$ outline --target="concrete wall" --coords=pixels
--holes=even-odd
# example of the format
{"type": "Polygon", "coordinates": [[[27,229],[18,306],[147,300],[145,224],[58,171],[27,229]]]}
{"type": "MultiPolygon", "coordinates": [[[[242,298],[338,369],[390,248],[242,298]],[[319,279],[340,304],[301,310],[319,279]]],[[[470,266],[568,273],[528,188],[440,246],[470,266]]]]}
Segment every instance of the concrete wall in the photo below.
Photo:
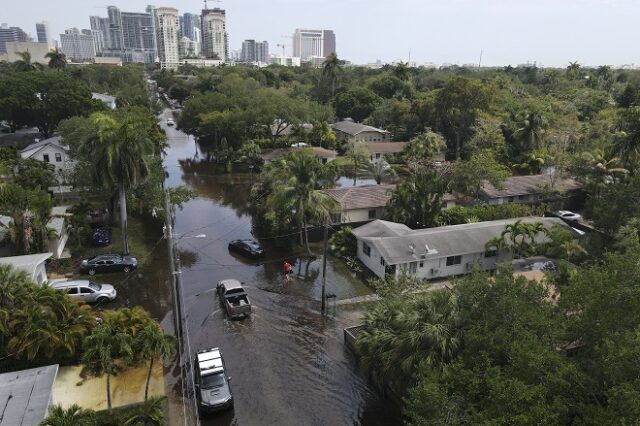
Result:
{"type": "Polygon", "coordinates": [[[385,266],[381,264],[380,259],[381,258],[380,254],[375,247],[369,244],[370,250],[370,256],[365,255],[363,249],[365,242],[361,240],[357,240],[357,255],[358,259],[362,261],[364,265],[379,277],[384,277],[386,271],[385,266]]]}
{"type": "Polygon", "coordinates": [[[50,238],[48,242],[48,247],[49,251],[53,253],[53,258],[60,259],[66,246],[68,239],[68,235],[65,226],[63,228],[60,236],[50,238]]]}
{"type": "Polygon", "coordinates": [[[46,58],[46,54],[51,50],[47,43],[29,42],[6,42],[7,54],[7,59],[10,63],[21,59],[17,52],[29,52],[31,56],[31,61],[46,65],[47,65],[50,60],[46,58]]]}
{"type": "Polygon", "coordinates": [[[48,281],[47,273],[46,271],[45,262],[41,262],[35,269],[34,278],[34,280],[36,283],[41,285],[48,281]]]}

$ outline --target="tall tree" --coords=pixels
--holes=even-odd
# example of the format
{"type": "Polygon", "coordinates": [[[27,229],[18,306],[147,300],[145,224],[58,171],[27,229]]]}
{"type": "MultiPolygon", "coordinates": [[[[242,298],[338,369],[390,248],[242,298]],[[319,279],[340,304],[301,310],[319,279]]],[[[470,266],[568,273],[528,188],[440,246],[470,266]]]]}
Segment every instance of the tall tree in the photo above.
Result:
{"type": "Polygon", "coordinates": [[[65,54],[61,52],[57,47],[48,52],[45,56],[49,60],[48,65],[49,68],[58,69],[65,69],[67,62],[65,54]]]}
{"type": "Polygon", "coordinates": [[[25,51],[23,52],[16,52],[20,59],[13,62],[13,66],[17,71],[24,72],[36,70],[39,68],[39,64],[32,62],[32,57],[30,51],[25,51]]]}
{"type": "Polygon", "coordinates": [[[358,171],[365,163],[369,161],[371,155],[365,145],[353,139],[352,139],[347,142],[346,152],[345,154],[349,159],[353,166],[353,184],[355,187],[357,183],[358,171]]]}
{"type": "Polygon", "coordinates": [[[344,61],[340,60],[335,52],[332,52],[325,60],[323,63],[323,77],[329,79],[331,83],[331,99],[335,98],[335,90],[337,81],[339,74],[343,71],[342,66],[344,63],[344,61]]]}
{"type": "Polygon", "coordinates": [[[412,228],[426,228],[435,224],[438,216],[443,207],[442,198],[446,190],[446,184],[438,175],[435,171],[424,169],[413,171],[402,183],[397,186],[392,195],[385,213],[390,220],[403,223],[412,228]]]}
{"type": "Polygon", "coordinates": [[[386,160],[380,159],[376,161],[365,161],[361,168],[363,172],[374,178],[379,186],[385,178],[392,178],[396,176],[396,173],[386,160]]]}
{"type": "Polygon", "coordinates": [[[148,401],[148,393],[150,381],[153,369],[153,364],[156,359],[165,359],[175,352],[175,337],[164,332],[159,324],[151,322],[137,333],[133,341],[133,348],[135,356],[142,360],[148,360],[149,366],[145,386],[144,400],[148,401]]]}

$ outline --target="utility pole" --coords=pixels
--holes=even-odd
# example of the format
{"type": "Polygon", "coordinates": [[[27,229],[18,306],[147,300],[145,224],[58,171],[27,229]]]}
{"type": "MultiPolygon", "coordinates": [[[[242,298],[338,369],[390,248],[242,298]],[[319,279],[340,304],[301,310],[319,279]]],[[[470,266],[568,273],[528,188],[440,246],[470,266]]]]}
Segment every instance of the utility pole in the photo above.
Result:
{"type": "Polygon", "coordinates": [[[180,279],[180,272],[176,267],[174,247],[172,221],[172,212],[169,198],[169,191],[165,189],[165,237],[167,240],[169,257],[172,279],[172,286],[175,324],[176,336],[182,342],[182,316],[179,293],[180,279]]]}
{"type": "Polygon", "coordinates": [[[328,226],[325,218],[324,231],[324,240],[323,263],[323,274],[322,279],[321,302],[321,311],[323,315],[326,314],[326,269],[327,265],[328,245],[328,226]]]}

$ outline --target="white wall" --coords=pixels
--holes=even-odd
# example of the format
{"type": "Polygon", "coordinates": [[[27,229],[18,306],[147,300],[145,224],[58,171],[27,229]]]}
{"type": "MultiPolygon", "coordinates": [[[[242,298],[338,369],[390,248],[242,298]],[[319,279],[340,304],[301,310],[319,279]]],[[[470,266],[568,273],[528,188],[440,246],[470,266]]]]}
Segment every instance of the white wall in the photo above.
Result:
{"type": "Polygon", "coordinates": [[[41,262],[35,269],[34,277],[34,281],[38,284],[41,285],[48,281],[48,279],[46,271],[45,262],[41,262]]]}
{"type": "Polygon", "coordinates": [[[358,239],[357,244],[357,257],[375,274],[380,277],[385,277],[385,267],[380,262],[380,255],[376,249],[376,248],[369,244],[370,249],[370,256],[365,255],[363,251],[363,247],[364,241],[358,239]]]}
{"type": "Polygon", "coordinates": [[[69,159],[68,154],[65,150],[55,145],[51,144],[37,150],[25,152],[21,154],[21,158],[33,158],[37,160],[45,162],[45,155],[48,155],[48,162],[55,167],[56,178],[60,178],[60,170],[67,171],[73,168],[73,162],[69,159]],[[60,154],[61,161],[56,161],[56,154],[60,154]]]}
{"type": "Polygon", "coordinates": [[[377,207],[379,208],[374,208],[347,210],[342,212],[341,217],[341,222],[344,223],[358,222],[362,222],[370,220],[379,219],[383,218],[385,207],[377,207]],[[369,210],[376,210],[376,218],[370,218],[369,216],[369,210]]]}
{"type": "Polygon", "coordinates": [[[536,194],[532,195],[527,195],[508,197],[494,198],[490,198],[486,200],[489,205],[516,204],[515,203],[521,204],[528,203],[534,203],[538,201],[539,195],[536,194]]]}
{"type": "Polygon", "coordinates": [[[66,231],[66,227],[63,227],[61,235],[55,237],[49,238],[48,245],[49,251],[53,253],[53,258],[60,259],[66,246],[68,239],[68,235],[66,231]]]}
{"type": "Polygon", "coordinates": [[[365,131],[358,134],[354,137],[355,140],[361,142],[384,142],[389,140],[389,134],[385,133],[373,131],[365,131]]]}

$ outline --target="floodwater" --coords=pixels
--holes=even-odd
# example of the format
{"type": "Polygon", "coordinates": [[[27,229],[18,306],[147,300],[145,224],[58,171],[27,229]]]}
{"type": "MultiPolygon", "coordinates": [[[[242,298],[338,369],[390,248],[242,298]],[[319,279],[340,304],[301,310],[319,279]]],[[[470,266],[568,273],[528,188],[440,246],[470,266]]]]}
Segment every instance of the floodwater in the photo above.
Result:
{"type": "MultiPolygon", "coordinates": [[[[343,328],[357,324],[360,312],[330,304],[329,315],[324,318],[320,313],[322,257],[310,258],[303,252],[281,251],[268,240],[261,240],[268,256],[259,263],[228,253],[227,244],[232,239],[260,237],[253,233],[247,198],[254,175],[218,173],[213,165],[203,160],[192,138],[170,126],[167,130],[170,146],[165,161],[168,186],[187,185],[197,196],[175,212],[174,231],[182,269],[181,278],[185,350],[193,356],[200,349],[219,347],[225,359],[235,399],[235,410],[200,418],[203,425],[398,425],[399,418],[388,402],[380,400],[370,387],[343,343],[343,328]],[[215,282],[226,278],[236,278],[243,281],[253,306],[252,318],[241,321],[228,321],[215,294],[215,282]],[[294,265],[294,278],[289,282],[284,282],[281,269],[284,258],[294,265]]],[[[327,267],[327,293],[334,293],[339,300],[372,292],[340,263],[329,260],[327,267]]],[[[178,367],[170,373],[170,398],[181,399],[178,367]]],[[[185,424],[175,413],[171,417],[172,424],[185,424]]],[[[159,299],[170,300],[165,289],[158,293],[159,299]]],[[[187,382],[185,399],[194,394],[187,382]]],[[[166,310],[164,323],[171,322],[171,312],[166,310]]],[[[163,116],[163,126],[170,114],[167,110],[163,116]]],[[[161,310],[167,303],[155,302],[161,310]]]]}

